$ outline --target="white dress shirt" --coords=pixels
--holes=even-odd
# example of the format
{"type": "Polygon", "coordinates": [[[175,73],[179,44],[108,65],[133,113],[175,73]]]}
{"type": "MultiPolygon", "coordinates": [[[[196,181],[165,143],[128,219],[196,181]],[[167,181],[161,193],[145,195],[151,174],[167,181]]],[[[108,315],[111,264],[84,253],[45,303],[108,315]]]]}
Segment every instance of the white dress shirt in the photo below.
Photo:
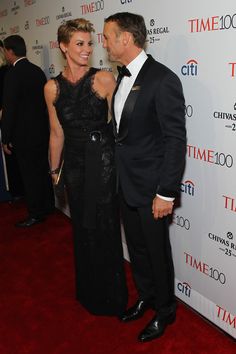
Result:
{"type": "Polygon", "coordinates": [[[18,61],[19,62],[21,60],[26,58],[25,55],[24,57],[18,58],[13,64],[14,67],[18,61]]]}
{"type": "MultiPolygon", "coordinates": [[[[119,127],[121,118],[122,110],[123,112],[124,105],[131,89],[143,65],[147,59],[148,57],[144,50],[142,50],[136,58],[131,62],[127,65],[127,69],[130,71],[131,75],[130,77],[126,76],[124,76],[115,95],[114,108],[115,117],[117,125],[117,131],[119,131],[119,127]]],[[[157,196],[164,200],[169,201],[174,201],[174,198],[167,197],[157,194],[157,196]]]]}
{"type": "Polygon", "coordinates": [[[138,75],[138,74],[144,63],[147,59],[148,58],[146,53],[142,50],[138,56],[131,62],[127,65],[127,69],[130,71],[131,75],[130,77],[126,76],[124,76],[120,84],[115,96],[114,107],[115,117],[117,125],[117,132],[119,129],[119,127],[121,116],[125,102],[132,87],[138,75]]]}

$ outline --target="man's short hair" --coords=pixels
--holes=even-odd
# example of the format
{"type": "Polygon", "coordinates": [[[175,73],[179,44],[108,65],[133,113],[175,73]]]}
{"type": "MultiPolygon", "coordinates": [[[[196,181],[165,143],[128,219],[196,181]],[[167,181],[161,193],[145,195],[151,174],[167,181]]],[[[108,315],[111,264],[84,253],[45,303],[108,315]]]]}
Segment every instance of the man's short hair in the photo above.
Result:
{"type": "Polygon", "coordinates": [[[10,48],[17,57],[21,57],[26,56],[26,45],[24,40],[21,36],[17,35],[12,35],[7,37],[3,40],[4,46],[8,51],[10,48]]]}
{"type": "Polygon", "coordinates": [[[138,47],[143,48],[145,44],[147,33],[147,31],[145,23],[143,16],[140,15],[127,12],[120,12],[106,18],[105,23],[111,22],[115,22],[118,26],[120,30],[124,32],[125,31],[130,32],[133,36],[135,45],[138,47]]]}

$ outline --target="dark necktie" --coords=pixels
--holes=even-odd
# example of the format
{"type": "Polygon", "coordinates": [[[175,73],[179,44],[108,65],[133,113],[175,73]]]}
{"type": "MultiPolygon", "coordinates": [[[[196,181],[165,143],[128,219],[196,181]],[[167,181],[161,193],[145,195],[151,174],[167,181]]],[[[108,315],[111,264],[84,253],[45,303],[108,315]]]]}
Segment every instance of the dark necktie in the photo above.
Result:
{"type": "Polygon", "coordinates": [[[117,84],[118,86],[120,82],[124,76],[130,77],[131,75],[130,71],[129,71],[125,65],[121,67],[119,66],[117,66],[118,74],[117,80],[117,84]]]}
{"type": "Polygon", "coordinates": [[[113,117],[112,122],[113,120],[114,135],[116,136],[117,134],[116,121],[114,117],[114,101],[116,93],[119,87],[120,83],[124,76],[126,76],[130,77],[131,75],[130,71],[125,67],[127,66],[117,66],[118,73],[116,85],[112,98],[112,102],[111,104],[113,113],[113,117]]]}

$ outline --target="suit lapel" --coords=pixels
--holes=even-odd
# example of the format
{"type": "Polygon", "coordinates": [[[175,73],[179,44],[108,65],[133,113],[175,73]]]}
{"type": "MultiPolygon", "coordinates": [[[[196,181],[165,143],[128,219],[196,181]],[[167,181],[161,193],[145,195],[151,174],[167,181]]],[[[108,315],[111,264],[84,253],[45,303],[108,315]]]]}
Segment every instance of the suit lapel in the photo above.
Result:
{"type": "MultiPolygon", "coordinates": [[[[122,140],[127,136],[128,132],[129,121],[132,115],[135,105],[140,94],[142,89],[142,84],[145,78],[145,75],[150,66],[151,62],[153,59],[149,57],[148,57],[141,69],[126,100],[122,113],[120,123],[118,135],[116,132],[116,138],[117,142],[121,141],[122,140]]],[[[114,118],[113,121],[113,126],[115,121],[115,130],[116,128],[116,123],[114,118]]],[[[114,116],[114,108],[112,104],[113,112],[113,118],[114,116]]],[[[113,100],[113,104],[114,102],[114,98],[115,94],[114,93],[113,100]]]]}

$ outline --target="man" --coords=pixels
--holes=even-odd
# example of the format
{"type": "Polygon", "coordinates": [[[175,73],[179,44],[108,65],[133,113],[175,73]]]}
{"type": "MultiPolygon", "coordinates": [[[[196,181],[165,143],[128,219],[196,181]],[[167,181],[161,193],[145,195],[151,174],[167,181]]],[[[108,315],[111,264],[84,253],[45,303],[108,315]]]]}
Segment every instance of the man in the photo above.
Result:
{"type": "Polygon", "coordinates": [[[30,227],[44,220],[46,215],[52,212],[54,208],[54,201],[53,190],[49,174],[48,153],[49,130],[46,106],[44,99],[44,85],[46,82],[46,78],[42,70],[34,64],[30,63],[26,57],[26,47],[24,39],[18,35],[13,35],[4,39],[4,48],[7,61],[13,66],[7,73],[5,77],[3,100],[2,123],[2,141],[4,150],[6,154],[10,154],[14,149],[19,166],[24,186],[28,215],[26,219],[16,224],[17,227],[30,227]]]}
{"type": "MultiPolygon", "coordinates": [[[[7,172],[8,186],[10,194],[11,195],[7,194],[7,199],[11,198],[10,203],[19,200],[24,194],[23,184],[19,170],[18,164],[15,157],[14,153],[10,154],[12,155],[4,154],[7,172]]],[[[4,80],[6,74],[10,67],[6,62],[6,58],[5,56],[3,43],[0,39],[0,126],[1,128],[2,105],[3,94],[4,80]]],[[[4,190],[6,190],[5,183],[4,185],[4,190]]]]}
{"type": "Polygon", "coordinates": [[[3,47],[3,43],[0,39],[0,120],[1,118],[2,103],[3,91],[3,87],[4,77],[8,69],[8,67],[6,61],[5,55],[3,47]]]}
{"type": "Polygon", "coordinates": [[[119,75],[117,87],[113,99],[113,119],[116,142],[116,157],[121,198],[121,211],[133,274],[139,297],[137,303],[125,312],[121,320],[126,322],[140,318],[148,308],[155,309],[155,315],[139,335],[139,341],[144,342],[162,336],[168,324],[175,321],[176,306],[174,296],[174,272],[168,230],[168,215],[172,213],[174,199],[178,194],[185,161],[186,138],[184,113],[185,109],[182,87],[178,78],[171,70],[154,60],[151,56],[147,56],[143,49],[146,38],[146,27],[142,16],[129,13],[118,13],[107,18],[104,27],[104,40],[103,47],[107,49],[109,59],[127,66],[119,75]]]}

